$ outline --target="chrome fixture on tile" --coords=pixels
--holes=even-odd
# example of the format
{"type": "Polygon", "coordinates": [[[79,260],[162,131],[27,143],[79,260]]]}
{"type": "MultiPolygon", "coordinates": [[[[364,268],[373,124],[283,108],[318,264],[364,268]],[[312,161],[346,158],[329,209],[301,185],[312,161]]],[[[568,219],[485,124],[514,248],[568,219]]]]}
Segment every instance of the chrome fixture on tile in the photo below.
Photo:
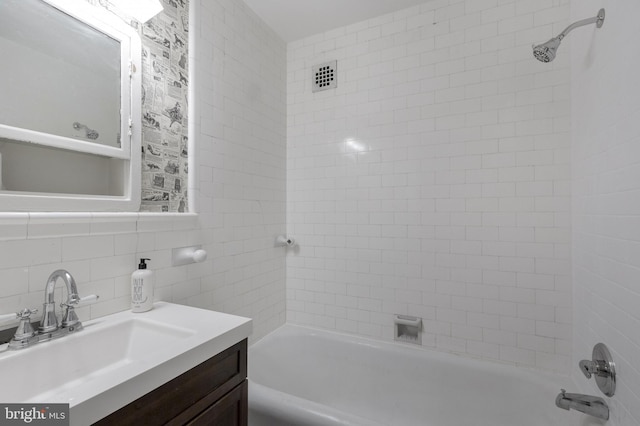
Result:
{"type": "Polygon", "coordinates": [[[599,343],[594,346],[592,354],[592,360],[580,360],[579,365],[580,369],[587,379],[594,377],[599,388],[605,395],[611,397],[615,394],[616,384],[616,375],[615,364],[609,351],[605,344],[599,343]]]}
{"type": "Polygon", "coordinates": [[[274,243],[274,247],[292,247],[296,246],[296,241],[292,238],[285,235],[280,235],[278,236],[277,236],[274,243]]]}
{"type": "Polygon", "coordinates": [[[609,409],[607,404],[602,398],[598,397],[580,394],[568,393],[563,389],[561,389],[561,393],[556,398],[556,406],[563,409],[568,410],[573,409],[581,412],[601,419],[608,420],[609,418],[609,409]]]}
{"type": "Polygon", "coordinates": [[[172,249],[172,266],[180,266],[195,263],[199,263],[204,261],[207,257],[207,252],[199,245],[196,246],[186,247],[172,249]]]}
{"type": "MultiPolygon", "coordinates": [[[[599,389],[607,396],[611,397],[615,394],[616,380],[615,364],[607,347],[603,343],[599,343],[594,346],[592,354],[592,360],[583,360],[579,361],[579,366],[584,375],[588,379],[594,376],[599,389]]],[[[602,398],[588,395],[567,393],[563,388],[556,398],[556,406],[567,410],[574,409],[584,413],[601,419],[608,420],[609,416],[609,409],[607,404],[602,398]]]]}
{"type": "Polygon", "coordinates": [[[533,54],[536,59],[542,62],[550,62],[554,60],[556,55],[556,52],[562,40],[569,32],[578,27],[590,24],[595,23],[597,28],[601,28],[605,18],[605,9],[600,9],[597,16],[590,18],[578,21],[570,25],[557,36],[542,44],[533,46],[533,54]]]}
{"type": "Polygon", "coordinates": [[[75,281],[69,272],[65,270],[56,270],[49,276],[45,289],[45,302],[43,306],[43,315],[37,331],[31,326],[30,316],[38,310],[26,308],[19,312],[2,316],[0,320],[20,319],[20,323],[13,338],[9,343],[9,349],[21,349],[34,344],[62,337],[74,332],[80,331],[83,327],[76,314],[74,308],[81,303],[95,301],[100,296],[92,295],[79,297],[75,281]],[[56,315],[54,295],[56,283],[59,278],[65,282],[67,293],[67,300],[59,306],[65,309],[60,324],[56,315]]]}

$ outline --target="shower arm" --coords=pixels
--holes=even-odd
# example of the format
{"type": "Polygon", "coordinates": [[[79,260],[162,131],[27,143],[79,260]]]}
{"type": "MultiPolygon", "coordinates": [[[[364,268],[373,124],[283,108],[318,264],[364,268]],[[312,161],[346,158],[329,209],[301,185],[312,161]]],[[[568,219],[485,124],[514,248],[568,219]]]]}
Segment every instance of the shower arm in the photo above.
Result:
{"type": "Polygon", "coordinates": [[[597,28],[601,27],[604,21],[605,16],[604,13],[604,9],[601,9],[598,13],[598,15],[594,17],[581,20],[571,24],[556,37],[561,40],[571,31],[576,28],[587,25],[591,24],[596,23],[597,28]]]}

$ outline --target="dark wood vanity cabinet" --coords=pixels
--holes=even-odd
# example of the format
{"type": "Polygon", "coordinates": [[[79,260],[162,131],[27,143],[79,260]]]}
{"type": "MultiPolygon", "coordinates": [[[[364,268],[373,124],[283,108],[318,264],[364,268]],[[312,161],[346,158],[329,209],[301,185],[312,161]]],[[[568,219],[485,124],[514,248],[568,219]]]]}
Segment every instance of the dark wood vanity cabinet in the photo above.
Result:
{"type": "Polygon", "coordinates": [[[246,426],[248,422],[247,389],[247,339],[240,342],[152,391],[94,424],[100,426],[141,426],[164,425],[177,426],[181,425],[200,426],[246,426]]]}

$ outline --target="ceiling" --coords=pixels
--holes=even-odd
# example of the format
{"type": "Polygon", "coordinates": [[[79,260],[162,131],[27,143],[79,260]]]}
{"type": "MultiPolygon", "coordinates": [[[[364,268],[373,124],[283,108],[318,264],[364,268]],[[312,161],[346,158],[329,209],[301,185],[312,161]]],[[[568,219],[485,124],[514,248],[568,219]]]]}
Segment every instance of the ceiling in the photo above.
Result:
{"type": "Polygon", "coordinates": [[[289,42],[297,40],[336,28],[348,25],[425,2],[425,0],[244,0],[250,8],[266,22],[284,41],[289,42]]]}

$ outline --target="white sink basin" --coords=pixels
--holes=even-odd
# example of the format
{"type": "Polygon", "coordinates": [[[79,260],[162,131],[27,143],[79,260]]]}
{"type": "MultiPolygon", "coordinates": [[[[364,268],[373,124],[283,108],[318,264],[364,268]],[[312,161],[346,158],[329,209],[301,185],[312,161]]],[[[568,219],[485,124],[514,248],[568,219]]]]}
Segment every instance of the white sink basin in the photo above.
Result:
{"type": "Polygon", "coordinates": [[[193,330],[183,329],[140,317],[135,317],[104,322],[102,327],[97,327],[95,323],[88,325],[80,332],[49,342],[41,343],[25,349],[9,352],[0,359],[0,368],[7,383],[12,383],[9,394],[2,396],[17,402],[38,402],[47,401],[57,393],[68,390],[89,380],[95,380],[113,370],[134,362],[143,362],[149,352],[156,351],[166,344],[171,344],[178,339],[183,339],[196,334],[193,330]],[[25,380],[24,373],[28,372],[30,380],[25,380]]]}
{"type": "Polygon", "coordinates": [[[250,319],[180,305],[158,302],[150,312],[136,314],[123,312],[85,322],[84,330],[53,341],[41,343],[25,349],[14,351],[5,350],[7,345],[0,346],[4,352],[0,353],[0,367],[5,385],[0,388],[0,400],[4,402],[31,403],[70,403],[70,424],[89,424],[107,415],[245,338],[251,333],[250,319]]]}

